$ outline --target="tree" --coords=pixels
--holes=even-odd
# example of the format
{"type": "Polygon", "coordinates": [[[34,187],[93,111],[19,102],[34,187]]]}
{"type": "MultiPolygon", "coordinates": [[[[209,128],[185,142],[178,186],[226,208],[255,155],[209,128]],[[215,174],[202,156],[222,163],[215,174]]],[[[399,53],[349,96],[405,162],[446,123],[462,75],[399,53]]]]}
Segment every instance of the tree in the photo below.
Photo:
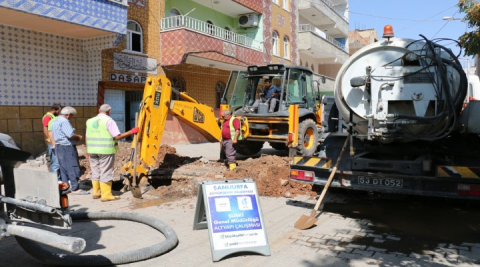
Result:
{"type": "Polygon", "coordinates": [[[465,55],[471,55],[469,56],[480,54],[480,30],[479,32],[480,24],[480,3],[476,0],[460,0],[457,5],[460,11],[466,14],[466,15],[462,21],[466,22],[470,28],[474,28],[474,31],[467,32],[459,37],[459,41],[461,45],[465,50],[465,55]]]}

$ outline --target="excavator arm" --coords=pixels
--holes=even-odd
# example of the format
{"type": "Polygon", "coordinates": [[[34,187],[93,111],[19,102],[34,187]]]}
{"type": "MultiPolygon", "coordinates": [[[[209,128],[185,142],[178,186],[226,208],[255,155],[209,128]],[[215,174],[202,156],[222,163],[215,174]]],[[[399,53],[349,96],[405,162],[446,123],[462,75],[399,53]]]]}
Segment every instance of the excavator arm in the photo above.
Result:
{"type": "Polygon", "coordinates": [[[197,131],[201,134],[210,142],[218,142],[221,137],[221,130],[218,123],[218,119],[215,116],[213,108],[200,103],[190,96],[185,93],[172,89],[170,80],[164,76],[150,76],[146,82],[143,97],[140,107],[138,122],[139,131],[137,135],[138,142],[132,142],[132,150],[130,161],[122,167],[123,175],[130,180],[139,178],[136,176],[149,176],[151,171],[158,168],[157,159],[159,152],[162,137],[164,132],[167,115],[171,114],[197,131]],[[179,94],[181,100],[172,100],[172,91],[179,94]],[[139,159],[138,164],[134,164],[134,154],[139,155],[139,159]]]}

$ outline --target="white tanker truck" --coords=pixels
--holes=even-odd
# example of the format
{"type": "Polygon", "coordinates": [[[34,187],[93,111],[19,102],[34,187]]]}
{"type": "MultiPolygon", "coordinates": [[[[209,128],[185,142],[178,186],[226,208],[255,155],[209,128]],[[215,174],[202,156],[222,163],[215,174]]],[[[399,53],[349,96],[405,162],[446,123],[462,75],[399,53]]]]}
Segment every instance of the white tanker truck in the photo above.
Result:
{"type": "Polygon", "coordinates": [[[429,40],[422,36],[420,40],[393,38],[393,33],[384,35],[385,39],[367,46],[355,53],[341,68],[336,78],[334,97],[324,97],[323,102],[323,114],[321,139],[323,143],[319,147],[317,157],[295,157],[290,167],[290,180],[326,185],[331,171],[336,171],[330,186],[360,190],[461,198],[480,198],[480,102],[468,97],[468,79],[456,55],[442,45],[443,39],[429,40]],[[342,147],[345,143],[347,152],[342,156],[342,147]],[[471,99],[465,107],[465,99],[471,99]]]}

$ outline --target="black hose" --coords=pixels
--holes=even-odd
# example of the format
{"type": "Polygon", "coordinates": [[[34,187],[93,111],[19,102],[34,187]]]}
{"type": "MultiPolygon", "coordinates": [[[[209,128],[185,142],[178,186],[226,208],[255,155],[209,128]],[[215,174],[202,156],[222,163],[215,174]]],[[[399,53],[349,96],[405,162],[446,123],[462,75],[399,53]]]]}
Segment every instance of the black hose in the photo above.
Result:
{"type": "MultiPolygon", "coordinates": [[[[166,238],[166,240],[148,247],[129,251],[122,251],[117,253],[104,255],[82,255],[58,254],[47,250],[38,243],[20,237],[16,237],[17,241],[27,253],[44,263],[52,265],[71,266],[108,266],[112,265],[123,264],[140,261],[159,256],[168,252],[177,246],[178,242],[178,237],[172,228],[156,218],[137,213],[125,212],[76,212],[70,214],[73,220],[96,220],[100,219],[109,220],[124,220],[142,223],[151,227],[162,233],[166,238]]],[[[124,241],[128,244],[128,239],[124,241]]]]}

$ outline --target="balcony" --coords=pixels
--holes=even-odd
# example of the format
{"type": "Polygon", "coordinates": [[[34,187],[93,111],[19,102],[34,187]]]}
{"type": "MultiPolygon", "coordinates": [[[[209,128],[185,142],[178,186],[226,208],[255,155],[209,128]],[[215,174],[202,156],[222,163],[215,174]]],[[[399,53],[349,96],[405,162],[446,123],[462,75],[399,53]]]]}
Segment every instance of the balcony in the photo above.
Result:
{"type": "Polygon", "coordinates": [[[229,31],[222,28],[191,17],[181,15],[161,19],[161,34],[162,64],[169,65],[185,63],[185,57],[200,57],[206,59],[201,65],[210,66],[216,61],[229,64],[245,66],[252,64],[262,64],[263,56],[263,43],[255,40],[246,36],[229,31]]]}
{"type": "Polygon", "coordinates": [[[224,41],[243,46],[247,48],[259,51],[263,51],[263,45],[262,43],[248,37],[229,31],[217,26],[209,24],[203,21],[191,17],[180,15],[182,16],[176,16],[165,18],[161,20],[161,31],[163,32],[171,30],[182,29],[188,29],[192,31],[213,37],[224,41]]]}
{"type": "Polygon", "coordinates": [[[110,1],[90,0],[87,5],[81,1],[53,1],[32,0],[28,1],[0,1],[0,24],[5,24],[21,28],[42,32],[78,38],[89,38],[114,34],[126,34],[127,7],[126,0],[110,1]]]}
{"type": "Polygon", "coordinates": [[[299,0],[298,5],[300,20],[301,24],[303,20],[304,24],[311,24],[325,31],[328,31],[331,36],[338,37],[344,37],[348,36],[348,13],[345,9],[341,9],[328,0],[299,0]]]}
{"type": "MultiPolygon", "coordinates": [[[[202,5],[209,9],[213,9],[218,12],[232,16],[237,16],[243,14],[254,12],[259,14],[263,13],[263,0],[213,0],[215,1],[209,0],[190,0],[200,5],[202,5]]],[[[173,0],[180,5],[181,0],[173,0]]]]}
{"type": "Polygon", "coordinates": [[[300,53],[307,53],[311,57],[313,57],[322,61],[325,63],[337,63],[341,64],[347,60],[349,56],[348,51],[346,46],[312,25],[306,24],[301,24],[299,28],[299,44],[298,46],[300,53]]]}

